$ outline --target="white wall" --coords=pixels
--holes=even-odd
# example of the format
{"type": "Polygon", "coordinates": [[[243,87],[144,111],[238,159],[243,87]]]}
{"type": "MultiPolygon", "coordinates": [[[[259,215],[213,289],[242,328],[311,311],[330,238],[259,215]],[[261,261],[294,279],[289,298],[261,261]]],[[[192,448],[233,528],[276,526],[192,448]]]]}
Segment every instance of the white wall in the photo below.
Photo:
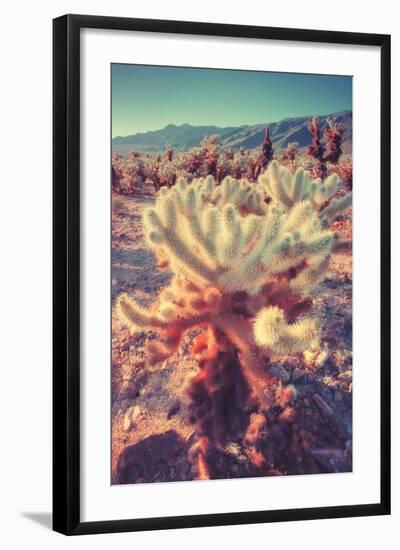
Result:
{"type": "MultiPolygon", "coordinates": [[[[178,0],[147,0],[141,3],[114,1],[60,0],[56,2],[7,2],[2,10],[1,51],[1,150],[4,155],[1,166],[0,222],[2,239],[1,298],[2,327],[0,398],[2,428],[1,433],[0,539],[6,549],[23,548],[29,545],[43,548],[107,548],[112,544],[143,546],[147,548],[202,548],[205,544],[217,549],[218,544],[240,549],[251,541],[260,546],[303,549],[325,548],[323,550],[358,547],[363,549],[394,548],[397,542],[400,517],[400,497],[398,468],[393,471],[393,513],[391,517],[351,519],[148,533],[94,536],[69,539],[54,533],[42,525],[51,509],[51,109],[51,18],[67,13],[76,13],[206,21],[383,33],[392,33],[393,57],[393,159],[398,155],[400,140],[395,124],[400,122],[396,98],[400,97],[400,33],[395,12],[396,1],[362,2],[339,0],[334,2],[286,0],[280,3],[251,0],[242,2],[206,0],[190,5],[178,0]]],[[[393,288],[394,308],[394,328],[393,388],[399,388],[399,293],[398,286],[393,288]]],[[[393,463],[400,463],[399,398],[394,391],[394,446],[393,463]]],[[[399,279],[399,217],[393,227],[396,240],[393,280],[399,279]]],[[[399,205],[398,170],[393,161],[393,204],[399,205]]]]}

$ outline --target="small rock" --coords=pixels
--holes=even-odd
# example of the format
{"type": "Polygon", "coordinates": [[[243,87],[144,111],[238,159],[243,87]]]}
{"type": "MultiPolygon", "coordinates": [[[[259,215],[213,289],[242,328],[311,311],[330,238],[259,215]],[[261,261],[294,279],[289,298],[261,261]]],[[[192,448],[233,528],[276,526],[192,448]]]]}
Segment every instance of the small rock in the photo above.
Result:
{"type": "Polygon", "coordinates": [[[348,383],[352,381],[352,372],[350,369],[339,374],[338,378],[342,381],[344,382],[348,382],[348,383]]]}
{"type": "Polygon", "coordinates": [[[292,382],[298,382],[304,378],[306,373],[305,372],[305,371],[301,369],[296,367],[293,372],[292,375],[292,382]]]}
{"type": "Polygon", "coordinates": [[[171,407],[168,412],[167,414],[167,418],[168,420],[172,418],[174,416],[180,411],[181,405],[179,401],[176,401],[171,407]]]}
{"type": "Polygon", "coordinates": [[[335,401],[339,402],[342,401],[343,397],[341,392],[337,391],[336,391],[334,396],[335,400],[335,401]]]}
{"type": "Polygon", "coordinates": [[[238,444],[234,442],[231,442],[226,446],[225,451],[226,452],[237,457],[239,457],[241,453],[240,447],[238,444]]]}
{"type": "Polygon", "coordinates": [[[304,361],[306,366],[310,367],[314,364],[313,363],[315,356],[315,352],[305,351],[303,353],[304,361]]]}
{"type": "Polygon", "coordinates": [[[280,378],[281,381],[285,383],[289,382],[290,378],[290,373],[281,365],[277,364],[273,364],[270,368],[269,370],[269,374],[276,377],[280,378]]]}
{"type": "Polygon", "coordinates": [[[334,415],[334,413],[332,409],[322,398],[319,394],[314,394],[313,397],[314,401],[319,408],[326,416],[330,417],[334,415]]]}
{"type": "Polygon", "coordinates": [[[139,406],[134,406],[131,412],[131,417],[133,421],[137,419],[141,413],[141,410],[139,406]]]}
{"type": "Polygon", "coordinates": [[[324,371],[331,375],[333,374],[337,374],[338,371],[336,363],[332,356],[328,356],[324,362],[323,365],[324,371]]]}
{"type": "Polygon", "coordinates": [[[332,289],[336,289],[338,285],[339,284],[335,281],[331,279],[326,279],[324,282],[324,283],[328,288],[332,289]]]}
{"type": "Polygon", "coordinates": [[[322,367],[325,363],[328,357],[328,352],[324,350],[316,357],[315,361],[315,365],[319,367],[322,367]]]}
{"type": "Polygon", "coordinates": [[[132,426],[132,420],[130,411],[128,410],[125,414],[123,424],[123,430],[126,432],[130,431],[132,426]]]}
{"type": "Polygon", "coordinates": [[[344,334],[350,341],[352,338],[352,322],[351,318],[347,318],[344,323],[344,328],[343,326],[344,334]]]}

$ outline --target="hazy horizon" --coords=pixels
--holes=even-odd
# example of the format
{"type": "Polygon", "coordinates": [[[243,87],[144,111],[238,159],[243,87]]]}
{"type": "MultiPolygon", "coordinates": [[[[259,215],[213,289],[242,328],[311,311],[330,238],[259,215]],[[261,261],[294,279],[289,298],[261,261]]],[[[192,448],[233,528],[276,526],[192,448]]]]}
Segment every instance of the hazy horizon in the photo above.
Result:
{"type": "Polygon", "coordinates": [[[236,70],[112,64],[112,137],[123,136],[162,129],[169,124],[200,126],[233,127],[278,121],[287,118],[334,113],[352,109],[352,76],[346,76],[246,71],[236,70]]]}

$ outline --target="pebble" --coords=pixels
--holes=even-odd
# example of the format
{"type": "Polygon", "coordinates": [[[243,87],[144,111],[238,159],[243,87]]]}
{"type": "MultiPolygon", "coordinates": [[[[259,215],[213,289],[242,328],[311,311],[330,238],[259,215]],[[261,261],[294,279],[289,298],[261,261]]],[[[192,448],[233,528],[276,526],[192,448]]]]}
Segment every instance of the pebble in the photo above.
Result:
{"type": "Polygon", "coordinates": [[[128,408],[124,415],[123,430],[126,431],[130,431],[134,422],[140,415],[142,411],[141,411],[140,407],[136,405],[136,406],[128,408]]]}
{"type": "Polygon", "coordinates": [[[319,367],[322,367],[325,363],[328,357],[328,352],[326,351],[322,351],[317,357],[315,360],[315,365],[319,367]]]}
{"type": "Polygon", "coordinates": [[[339,284],[335,281],[331,279],[326,279],[325,282],[324,282],[327,287],[331,289],[336,289],[338,285],[339,284]]]}
{"type": "Polygon", "coordinates": [[[290,378],[290,373],[281,365],[277,364],[273,364],[270,368],[268,373],[279,378],[285,383],[289,382],[290,378]]]}
{"type": "Polygon", "coordinates": [[[319,394],[315,394],[314,393],[313,398],[316,404],[319,408],[326,416],[330,417],[334,415],[334,413],[332,409],[322,398],[319,394]]]}
{"type": "Polygon", "coordinates": [[[126,432],[131,430],[132,424],[133,423],[132,420],[131,415],[129,410],[125,413],[123,425],[123,430],[126,432]]]}
{"type": "Polygon", "coordinates": [[[167,415],[167,419],[169,419],[176,415],[180,410],[181,406],[180,402],[178,401],[176,401],[171,407],[168,412],[167,415]]]}
{"type": "Polygon", "coordinates": [[[324,370],[328,373],[331,374],[336,374],[338,369],[335,361],[332,356],[328,356],[324,362],[323,365],[324,370]]]}
{"type": "Polygon", "coordinates": [[[343,397],[341,393],[342,392],[336,391],[334,397],[335,397],[335,401],[342,401],[343,397]]]}
{"type": "Polygon", "coordinates": [[[342,381],[345,382],[351,382],[352,380],[352,372],[350,369],[339,374],[338,378],[342,381]]]}
{"type": "Polygon", "coordinates": [[[297,382],[305,376],[305,371],[301,369],[296,367],[293,372],[292,375],[292,382],[297,382]]]}

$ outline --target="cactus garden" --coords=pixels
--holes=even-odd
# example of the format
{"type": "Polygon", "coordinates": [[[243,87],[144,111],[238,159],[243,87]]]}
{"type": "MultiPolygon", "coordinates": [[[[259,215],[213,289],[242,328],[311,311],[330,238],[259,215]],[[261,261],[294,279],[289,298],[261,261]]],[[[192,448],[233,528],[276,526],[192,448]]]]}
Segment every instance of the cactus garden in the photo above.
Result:
{"type": "Polygon", "coordinates": [[[344,126],[332,116],[322,120],[312,115],[303,126],[306,144],[287,140],[284,144],[276,142],[269,126],[260,129],[255,147],[226,147],[222,136],[213,132],[198,139],[198,145],[184,148],[171,143],[158,152],[113,150],[112,163],[112,484],[165,482],[352,472],[352,161],[344,126]]]}

